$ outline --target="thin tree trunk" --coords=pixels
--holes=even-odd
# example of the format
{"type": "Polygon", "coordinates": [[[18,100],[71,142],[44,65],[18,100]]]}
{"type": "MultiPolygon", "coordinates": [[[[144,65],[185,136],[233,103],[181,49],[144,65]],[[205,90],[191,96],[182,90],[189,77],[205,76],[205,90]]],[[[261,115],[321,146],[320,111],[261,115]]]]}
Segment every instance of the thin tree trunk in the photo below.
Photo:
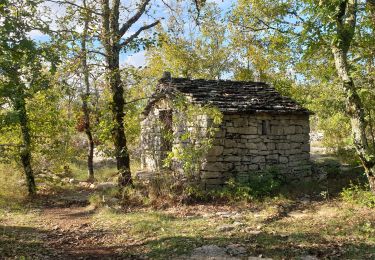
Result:
{"type": "Polygon", "coordinates": [[[350,75],[347,58],[347,54],[351,44],[354,34],[356,24],[357,0],[347,0],[340,3],[338,15],[336,19],[337,33],[337,38],[332,45],[332,51],[334,58],[336,70],[341,81],[343,90],[345,91],[347,99],[346,102],[346,112],[349,116],[351,120],[352,134],[355,148],[365,170],[371,190],[375,193],[375,157],[368,143],[366,132],[366,125],[363,106],[362,102],[358,94],[354,81],[350,75]]]}
{"type": "Polygon", "coordinates": [[[124,109],[125,100],[124,95],[124,87],[121,81],[120,69],[119,62],[121,49],[127,48],[138,36],[142,32],[151,28],[157,25],[160,21],[156,21],[148,25],[142,26],[132,34],[126,38],[122,38],[141,17],[145,12],[151,0],[141,0],[137,6],[135,13],[122,23],[121,28],[119,23],[120,19],[120,0],[112,0],[110,5],[110,0],[102,0],[101,4],[102,8],[102,28],[101,41],[105,51],[107,70],[107,81],[112,93],[112,98],[111,107],[113,118],[113,124],[112,135],[114,143],[116,160],[117,160],[118,178],[118,182],[120,187],[132,184],[129,153],[127,147],[127,142],[124,129],[124,118],[125,114],[124,109]]]}
{"type": "MultiPolygon", "coordinates": [[[[88,181],[92,182],[95,180],[94,175],[93,159],[94,153],[94,143],[90,125],[90,112],[88,104],[90,97],[89,69],[87,63],[87,52],[86,45],[89,23],[89,19],[87,15],[86,15],[84,23],[84,30],[82,36],[81,42],[82,58],[82,67],[84,78],[85,92],[82,96],[82,109],[84,116],[84,129],[87,136],[89,146],[88,149],[87,161],[88,171],[88,181]]],[[[83,4],[86,9],[86,1],[84,0],[83,4]]]]}
{"type": "Polygon", "coordinates": [[[369,119],[369,123],[370,133],[372,141],[373,149],[375,149],[375,138],[374,134],[373,119],[371,111],[371,108],[368,112],[369,119]]]}
{"type": "Polygon", "coordinates": [[[119,34],[119,0],[113,1],[112,8],[110,8],[108,0],[103,0],[102,4],[103,16],[103,29],[102,42],[105,49],[107,68],[108,71],[107,80],[112,93],[111,107],[113,119],[112,137],[114,142],[115,155],[117,164],[118,176],[118,183],[120,187],[132,184],[132,181],[130,167],[130,159],[127,147],[124,126],[124,106],[125,102],[124,97],[124,91],[121,79],[119,61],[120,50],[119,41],[121,37],[119,34]]]}
{"type": "Polygon", "coordinates": [[[28,191],[31,196],[36,194],[36,186],[33,171],[31,165],[31,143],[30,132],[28,124],[28,118],[26,110],[26,103],[24,97],[24,93],[23,88],[21,85],[19,88],[19,95],[15,101],[15,108],[18,113],[22,136],[23,145],[20,152],[20,157],[25,174],[27,187],[28,187],[28,191]]]}

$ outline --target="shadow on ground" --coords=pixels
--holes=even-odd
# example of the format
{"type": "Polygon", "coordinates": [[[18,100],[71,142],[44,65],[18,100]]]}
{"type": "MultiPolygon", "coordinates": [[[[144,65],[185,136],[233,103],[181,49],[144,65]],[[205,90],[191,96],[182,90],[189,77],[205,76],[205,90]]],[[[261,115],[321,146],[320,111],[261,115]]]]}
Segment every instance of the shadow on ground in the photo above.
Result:
{"type": "MultiPolygon", "coordinates": [[[[140,251],[140,247],[145,247],[148,252],[147,256],[153,259],[177,259],[183,256],[188,257],[192,249],[205,245],[217,245],[223,247],[233,244],[239,244],[246,249],[246,254],[237,256],[246,260],[248,256],[259,256],[277,259],[289,259],[296,258],[308,255],[314,256],[320,259],[374,259],[375,255],[375,245],[371,245],[364,243],[339,243],[335,241],[326,240],[318,233],[295,233],[288,236],[283,236],[267,233],[262,233],[258,235],[250,235],[243,238],[235,237],[216,237],[210,238],[177,236],[167,237],[161,239],[148,241],[139,245],[128,246],[123,252],[124,257],[128,256],[137,257],[137,251],[140,251]]],[[[138,255],[140,258],[144,255],[138,255]]]]}

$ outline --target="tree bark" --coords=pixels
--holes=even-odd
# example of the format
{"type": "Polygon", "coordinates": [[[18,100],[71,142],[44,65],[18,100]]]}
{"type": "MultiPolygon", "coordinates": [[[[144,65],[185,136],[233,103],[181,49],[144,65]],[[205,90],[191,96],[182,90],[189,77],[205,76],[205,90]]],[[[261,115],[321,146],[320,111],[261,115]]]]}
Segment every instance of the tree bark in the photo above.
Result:
{"type": "Polygon", "coordinates": [[[120,0],[113,0],[110,5],[110,0],[102,0],[101,4],[102,10],[102,28],[101,41],[105,51],[107,70],[107,83],[111,89],[112,95],[111,107],[113,119],[112,137],[113,137],[118,174],[118,183],[120,187],[132,184],[130,165],[130,160],[124,128],[124,118],[125,114],[124,109],[125,102],[124,93],[124,87],[121,81],[120,68],[119,62],[121,49],[125,48],[135,40],[142,31],[149,29],[157,25],[159,21],[141,27],[134,33],[125,39],[121,39],[129,30],[141,17],[145,12],[147,6],[151,0],[142,0],[137,7],[136,13],[132,16],[120,26],[119,22],[120,18],[120,0]]]}
{"type": "Polygon", "coordinates": [[[346,113],[350,116],[351,122],[353,141],[358,155],[365,170],[366,175],[368,179],[371,190],[375,193],[375,157],[368,144],[368,140],[366,134],[366,124],[363,105],[352,77],[349,72],[347,55],[353,38],[356,24],[357,2],[356,0],[346,0],[341,2],[336,19],[337,38],[333,43],[331,48],[333,54],[337,73],[341,81],[342,87],[346,94],[346,113]]]}
{"type": "Polygon", "coordinates": [[[124,108],[125,101],[124,98],[124,91],[121,80],[119,64],[119,51],[115,46],[112,50],[113,55],[109,62],[110,66],[109,67],[112,74],[109,82],[112,93],[112,101],[111,108],[113,116],[113,125],[112,134],[114,142],[118,173],[118,182],[120,186],[125,186],[133,183],[132,182],[130,167],[130,159],[127,147],[124,125],[124,115],[125,117],[124,108]]]}
{"type": "MultiPolygon", "coordinates": [[[[87,156],[88,176],[88,181],[92,183],[95,179],[94,174],[93,160],[94,152],[94,143],[90,123],[90,112],[88,103],[90,99],[90,87],[89,74],[90,72],[87,63],[87,49],[86,44],[88,35],[89,23],[89,18],[87,13],[84,18],[84,29],[82,34],[81,45],[82,56],[81,60],[82,64],[82,71],[84,78],[84,82],[85,90],[83,95],[82,93],[82,109],[84,116],[84,128],[88,141],[88,152],[87,156]]],[[[83,2],[84,8],[87,8],[85,0],[83,2]]]]}
{"type": "Polygon", "coordinates": [[[107,80],[112,93],[111,109],[113,118],[112,136],[113,140],[118,173],[118,183],[120,187],[132,184],[132,181],[130,167],[130,159],[127,147],[124,126],[124,106],[125,102],[124,97],[124,91],[121,79],[119,61],[120,49],[119,42],[121,37],[119,34],[119,7],[120,3],[119,0],[114,0],[111,9],[108,0],[103,0],[102,3],[103,17],[102,15],[103,23],[102,42],[105,49],[107,68],[108,73],[107,80]]]}
{"type": "Polygon", "coordinates": [[[28,122],[28,118],[26,110],[26,102],[24,96],[24,91],[23,86],[19,86],[18,92],[19,94],[15,99],[15,110],[18,112],[19,122],[21,129],[23,146],[21,147],[20,156],[21,162],[25,173],[26,181],[27,186],[29,195],[31,196],[36,194],[36,186],[33,171],[31,165],[31,140],[29,127],[28,122]]]}

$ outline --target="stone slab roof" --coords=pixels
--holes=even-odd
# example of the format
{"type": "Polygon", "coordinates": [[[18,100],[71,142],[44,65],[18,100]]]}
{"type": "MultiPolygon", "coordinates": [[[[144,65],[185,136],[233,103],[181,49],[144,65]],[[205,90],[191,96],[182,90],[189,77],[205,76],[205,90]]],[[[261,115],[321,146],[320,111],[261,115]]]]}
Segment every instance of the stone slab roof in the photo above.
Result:
{"type": "Polygon", "coordinates": [[[283,96],[271,86],[265,83],[259,82],[232,81],[228,80],[209,80],[199,79],[177,78],[164,78],[160,79],[156,90],[145,109],[144,114],[147,115],[153,104],[163,97],[169,96],[174,93],[179,92],[186,96],[193,103],[201,105],[212,105],[218,107],[221,112],[225,114],[232,114],[245,112],[254,113],[262,112],[275,113],[287,113],[310,114],[310,111],[304,108],[295,101],[288,97],[283,96]]]}

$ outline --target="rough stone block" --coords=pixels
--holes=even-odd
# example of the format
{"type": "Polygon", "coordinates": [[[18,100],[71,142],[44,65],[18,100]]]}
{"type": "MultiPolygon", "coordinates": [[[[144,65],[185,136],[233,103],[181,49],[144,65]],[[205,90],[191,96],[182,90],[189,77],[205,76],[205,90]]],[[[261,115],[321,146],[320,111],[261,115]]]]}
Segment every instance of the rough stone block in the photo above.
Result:
{"type": "Polygon", "coordinates": [[[221,162],[207,162],[209,163],[205,163],[202,167],[204,171],[212,172],[221,171],[225,171],[226,164],[225,164],[221,162]]]}
{"type": "Polygon", "coordinates": [[[267,146],[262,142],[263,143],[257,143],[257,148],[259,151],[266,150],[267,150],[267,146]]]}
{"type": "Polygon", "coordinates": [[[242,117],[240,118],[234,119],[233,122],[234,127],[241,127],[247,125],[247,124],[246,120],[242,117]]]}
{"type": "Polygon", "coordinates": [[[239,156],[226,156],[224,159],[224,161],[229,162],[234,162],[241,161],[241,157],[239,156]]]}
{"type": "Polygon", "coordinates": [[[275,152],[272,150],[261,150],[263,151],[258,151],[254,154],[259,155],[266,155],[264,156],[272,154],[275,152]]]}
{"type": "Polygon", "coordinates": [[[235,140],[229,139],[225,139],[225,144],[224,144],[226,148],[233,148],[237,147],[237,142],[235,140]]]}
{"type": "Polygon", "coordinates": [[[236,153],[237,149],[233,148],[225,148],[223,152],[223,154],[224,156],[229,155],[234,155],[236,153]]]}
{"type": "Polygon", "coordinates": [[[208,178],[206,179],[201,180],[206,184],[209,185],[220,185],[224,184],[225,181],[221,178],[208,178]]]}
{"type": "Polygon", "coordinates": [[[288,135],[289,139],[290,140],[296,142],[307,142],[309,140],[309,136],[305,134],[296,134],[294,135],[288,135]]]}
{"type": "Polygon", "coordinates": [[[280,155],[275,154],[271,154],[266,156],[266,161],[272,161],[270,160],[278,162],[279,156],[280,155]]]}
{"type": "Polygon", "coordinates": [[[296,126],[292,125],[285,127],[284,132],[284,134],[289,135],[293,135],[297,133],[296,126]]]}
{"type": "Polygon", "coordinates": [[[236,166],[235,169],[236,171],[241,172],[247,172],[249,169],[248,165],[238,165],[240,166],[236,166]]]}
{"type": "Polygon", "coordinates": [[[280,156],[279,158],[279,162],[285,164],[286,162],[287,164],[289,160],[288,157],[284,156],[280,156]]]}
{"type": "Polygon", "coordinates": [[[214,146],[212,147],[211,147],[208,153],[208,156],[212,155],[213,156],[218,156],[222,154],[223,154],[224,148],[223,146],[214,146]]]}
{"type": "Polygon", "coordinates": [[[256,143],[250,142],[248,142],[245,144],[246,148],[254,150],[258,149],[258,145],[256,143]]]}
{"type": "Polygon", "coordinates": [[[282,126],[274,125],[272,125],[271,128],[271,134],[274,135],[282,135],[284,134],[284,130],[282,126]]]}
{"type": "Polygon", "coordinates": [[[210,179],[221,178],[223,174],[223,172],[212,172],[202,171],[201,174],[201,178],[204,179],[210,179]]]}
{"type": "Polygon", "coordinates": [[[249,172],[250,171],[260,170],[259,169],[259,165],[257,164],[252,164],[248,165],[249,172]]]}
{"type": "Polygon", "coordinates": [[[253,157],[251,161],[253,162],[251,163],[261,163],[266,161],[265,156],[257,156],[253,157]]]}
{"type": "Polygon", "coordinates": [[[271,142],[266,144],[267,150],[272,151],[276,149],[276,146],[274,142],[271,142]]]}
{"type": "Polygon", "coordinates": [[[255,134],[253,135],[241,135],[241,139],[242,138],[250,140],[253,139],[257,139],[258,137],[259,136],[255,134]]]}

